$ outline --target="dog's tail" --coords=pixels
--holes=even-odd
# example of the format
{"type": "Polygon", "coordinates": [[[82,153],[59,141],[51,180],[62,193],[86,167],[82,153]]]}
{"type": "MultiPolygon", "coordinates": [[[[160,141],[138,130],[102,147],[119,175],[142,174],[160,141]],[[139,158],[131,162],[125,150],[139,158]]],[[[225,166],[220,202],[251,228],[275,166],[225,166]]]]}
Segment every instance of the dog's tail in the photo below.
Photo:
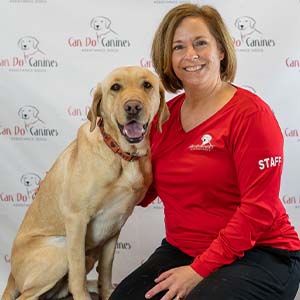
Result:
{"type": "Polygon", "coordinates": [[[10,272],[8,279],[6,287],[2,296],[1,300],[15,300],[20,294],[16,287],[15,280],[12,274],[10,272]]]}

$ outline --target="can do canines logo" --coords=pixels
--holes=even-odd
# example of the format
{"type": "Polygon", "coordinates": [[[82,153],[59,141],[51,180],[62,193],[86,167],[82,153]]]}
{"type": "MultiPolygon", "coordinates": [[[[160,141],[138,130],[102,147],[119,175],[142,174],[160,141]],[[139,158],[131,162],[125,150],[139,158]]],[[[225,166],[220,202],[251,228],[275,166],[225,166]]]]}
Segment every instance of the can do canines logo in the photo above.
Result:
{"type": "Polygon", "coordinates": [[[300,195],[298,196],[287,194],[285,194],[281,196],[281,200],[283,204],[287,207],[292,207],[296,209],[300,208],[300,195]]]}
{"type": "Polygon", "coordinates": [[[87,121],[87,115],[90,109],[91,108],[87,105],[83,105],[81,106],[72,104],[68,106],[67,105],[66,112],[67,110],[67,115],[71,118],[77,119],[82,122],[83,121],[87,121]]]}
{"type": "Polygon", "coordinates": [[[58,137],[59,133],[58,129],[54,128],[49,128],[45,122],[41,119],[39,110],[37,107],[30,105],[26,105],[19,108],[17,113],[18,117],[18,124],[17,121],[14,125],[8,126],[0,126],[0,136],[4,136],[9,137],[13,140],[17,140],[42,141],[46,141],[48,137],[58,137]]]}
{"type": "Polygon", "coordinates": [[[90,109],[90,104],[92,101],[94,93],[96,89],[96,85],[89,90],[89,94],[88,98],[90,99],[88,104],[81,105],[75,104],[73,104],[77,102],[76,101],[72,101],[72,104],[68,105],[66,108],[66,110],[68,117],[79,121],[82,122],[88,121],[87,120],[87,116],[90,109]]]}
{"type": "Polygon", "coordinates": [[[300,142],[300,130],[296,128],[292,128],[286,127],[288,128],[285,128],[283,132],[286,139],[292,140],[295,141],[300,142]]]}
{"type": "Polygon", "coordinates": [[[287,68],[296,70],[300,72],[300,59],[292,57],[290,57],[290,56],[286,58],[284,62],[285,62],[285,65],[287,68]]]}
{"type": "Polygon", "coordinates": [[[9,68],[9,71],[44,71],[51,69],[58,68],[58,61],[49,57],[45,51],[45,50],[41,48],[40,42],[36,37],[32,36],[23,36],[16,43],[20,52],[21,52],[21,56],[17,55],[9,57],[0,57],[0,68],[9,68]]]}
{"type": "Polygon", "coordinates": [[[235,47],[239,51],[250,52],[248,51],[256,52],[260,52],[267,48],[271,48],[276,45],[275,40],[271,38],[266,38],[265,34],[261,30],[256,21],[253,17],[249,16],[242,16],[235,19],[234,26],[239,33],[233,38],[235,47]]]}
{"type": "Polygon", "coordinates": [[[7,192],[1,191],[0,194],[0,203],[3,203],[11,205],[20,207],[21,206],[29,206],[32,202],[34,199],[41,181],[41,177],[38,174],[30,172],[29,173],[25,173],[20,176],[19,184],[20,183],[22,187],[23,188],[19,188],[17,191],[11,192],[7,192]]]}
{"type": "Polygon", "coordinates": [[[87,36],[83,37],[73,36],[69,37],[67,43],[70,48],[75,48],[80,49],[83,51],[98,51],[102,52],[107,51],[115,52],[122,48],[127,48],[131,46],[131,42],[127,39],[123,39],[115,29],[111,21],[108,17],[104,16],[94,16],[90,21],[89,26],[92,33],[91,36],[87,36]]]}

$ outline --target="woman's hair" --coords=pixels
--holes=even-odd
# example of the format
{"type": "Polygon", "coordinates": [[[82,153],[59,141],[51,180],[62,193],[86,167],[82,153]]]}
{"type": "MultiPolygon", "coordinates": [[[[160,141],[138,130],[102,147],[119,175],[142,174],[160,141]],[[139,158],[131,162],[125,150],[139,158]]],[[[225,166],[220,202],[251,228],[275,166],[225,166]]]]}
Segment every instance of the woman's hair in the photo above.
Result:
{"type": "Polygon", "coordinates": [[[181,80],[176,76],[172,67],[172,47],[175,31],[182,20],[187,17],[198,17],[204,20],[210,32],[216,40],[220,50],[224,52],[224,58],[220,63],[220,75],[222,80],[232,82],[234,79],[236,71],[236,56],[232,37],[230,35],[218,11],[214,8],[210,6],[200,6],[193,4],[182,4],[171,9],[165,16],[161,22],[155,34],[152,45],[151,53],[153,66],[160,77],[165,88],[170,92],[175,92],[183,88],[181,80]]]}

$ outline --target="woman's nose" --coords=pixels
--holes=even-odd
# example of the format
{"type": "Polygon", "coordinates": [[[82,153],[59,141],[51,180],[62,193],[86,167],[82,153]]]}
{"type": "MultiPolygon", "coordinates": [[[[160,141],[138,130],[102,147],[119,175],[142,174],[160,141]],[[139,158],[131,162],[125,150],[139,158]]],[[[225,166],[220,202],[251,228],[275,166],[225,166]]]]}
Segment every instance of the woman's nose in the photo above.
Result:
{"type": "Polygon", "coordinates": [[[185,55],[187,59],[193,59],[193,57],[198,56],[198,54],[194,48],[193,46],[190,46],[185,49],[187,49],[186,51],[186,55],[185,55]]]}

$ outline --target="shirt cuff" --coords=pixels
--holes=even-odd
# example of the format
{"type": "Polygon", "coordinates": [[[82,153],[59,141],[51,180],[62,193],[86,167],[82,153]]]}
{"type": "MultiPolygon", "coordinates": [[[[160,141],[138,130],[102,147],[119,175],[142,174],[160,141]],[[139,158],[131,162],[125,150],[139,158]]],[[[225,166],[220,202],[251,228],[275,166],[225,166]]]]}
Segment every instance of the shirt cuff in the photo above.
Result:
{"type": "Polygon", "coordinates": [[[190,265],[194,271],[198,273],[200,276],[204,278],[210,275],[213,271],[209,267],[207,263],[201,262],[200,258],[197,258],[197,256],[191,265],[190,265]]]}

